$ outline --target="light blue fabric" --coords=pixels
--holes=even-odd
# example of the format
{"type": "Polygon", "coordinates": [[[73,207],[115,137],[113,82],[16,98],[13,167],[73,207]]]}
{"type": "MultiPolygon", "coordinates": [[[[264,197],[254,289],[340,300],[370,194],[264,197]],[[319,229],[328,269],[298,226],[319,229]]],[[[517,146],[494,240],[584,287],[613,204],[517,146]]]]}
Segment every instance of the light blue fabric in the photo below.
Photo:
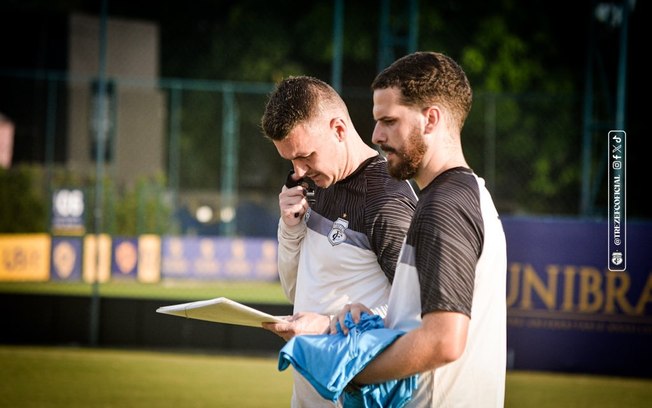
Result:
{"type": "Polygon", "coordinates": [[[349,312],[345,317],[345,324],[349,329],[349,334],[345,337],[338,322],[338,334],[308,335],[296,336],[289,340],[280,352],[278,370],[284,371],[290,364],[312,384],[321,396],[329,400],[335,401],[344,393],[343,403],[345,407],[386,408],[390,407],[395,408],[403,407],[410,399],[417,386],[417,375],[405,379],[388,381],[384,383],[366,385],[355,391],[345,386],[374,358],[404,333],[403,331],[384,328],[381,316],[362,313],[359,324],[355,324],[349,312]]]}

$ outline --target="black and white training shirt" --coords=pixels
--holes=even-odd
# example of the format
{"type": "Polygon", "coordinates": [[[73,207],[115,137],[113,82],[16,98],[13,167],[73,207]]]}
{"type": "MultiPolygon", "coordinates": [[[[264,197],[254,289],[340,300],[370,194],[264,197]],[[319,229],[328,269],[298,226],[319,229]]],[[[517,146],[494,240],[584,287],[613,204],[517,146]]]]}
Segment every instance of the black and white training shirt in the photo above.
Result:
{"type": "Polygon", "coordinates": [[[325,314],[336,314],[347,302],[360,302],[384,314],[399,252],[417,202],[416,194],[408,182],[396,180],[389,175],[386,160],[378,154],[364,162],[353,174],[325,189],[317,188],[315,193],[316,203],[306,214],[304,221],[293,227],[289,227],[280,219],[278,234],[278,265],[281,282],[287,296],[294,303],[294,312],[309,311],[325,314]]]}
{"type": "Polygon", "coordinates": [[[428,313],[442,311],[460,313],[470,318],[465,350],[461,358],[434,371],[420,375],[419,391],[408,406],[423,407],[463,406],[480,407],[502,407],[504,402],[504,389],[506,358],[506,242],[501,222],[491,197],[482,180],[469,169],[457,167],[440,174],[420,192],[418,204],[399,259],[389,300],[386,323],[389,328],[410,331],[420,326],[422,317],[428,313]]]}

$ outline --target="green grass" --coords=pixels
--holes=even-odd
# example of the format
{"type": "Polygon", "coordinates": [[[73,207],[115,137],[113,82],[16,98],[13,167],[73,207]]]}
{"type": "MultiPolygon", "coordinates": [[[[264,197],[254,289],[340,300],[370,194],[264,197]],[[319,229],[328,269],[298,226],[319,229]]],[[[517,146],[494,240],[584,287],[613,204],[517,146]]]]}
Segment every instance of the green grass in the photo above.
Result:
{"type": "MultiPolygon", "coordinates": [[[[0,346],[0,407],[119,407],[123,408],[136,407],[178,408],[195,407],[263,407],[267,408],[288,407],[291,390],[291,369],[281,372],[277,371],[277,358],[174,353],[150,351],[49,347],[0,346]]],[[[652,380],[630,379],[511,371],[507,373],[506,408],[602,408],[617,407],[640,408],[649,407],[652,400],[652,380]]]]}
{"type": "MultiPolygon", "coordinates": [[[[194,281],[165,281],[153,284],[142,284],[137,282],[123,281],[112,281],[98,285],[100,295],[106,297],[126,297],[130,298],[186,300],[190,301],[208,299],[223,296],[242,302],[277,304],[289,304],[281,288],[280,284],[275,282],[221,281],[200,282],[194,281]]],[[[92,284],[77,282],[44,282],[40,283],[26,282],[0,282],[0,293],[50,294],[59,295],[88,296],[92,295],[92,284]]]]}
{"type": "Polygon", "coordinates": [[[523,408],[555,408],[646,408],[652,405],[652,379],[638,379],[613,377],[532,372],[508,372],[506,386],[506,407],[523,408]]]}
{"type": "MultiPolygon", "coordinates": [[[[291,371],[278,372],[276,357],[263,358],[255,357],[77,348],[0,346],[0,407],[174,407],[288,407],[291,390],[291,371]]],[[[652,379],[641,379],[515,371],[507,374],[505,407],[510,408],[640,408],[652,406],[652,379]]],[[[100,295],[108,297],[121,297],[196,300],[225,296],[242,302],[288,304],[278,283],[244,282],[164,282],[156,284],[141,284],[134,282],[110,282],[99,285],[100,295]]],[[[0,282],[0,293],[30,293],[87,296],[92,293],[92,286],[85,283],[36,283],[0,282]]]]}
{"type": "Polygon", "coordinates": [[[160,408],[213,407],[288,407],[291,393],[291,374],[289,370],[278,372],[274,358],[188,354],[176,354],[156,352],[70,348],[14,347],[0,346],[0,407],[112,407],[129,408],[156,407],[160,408]]]}

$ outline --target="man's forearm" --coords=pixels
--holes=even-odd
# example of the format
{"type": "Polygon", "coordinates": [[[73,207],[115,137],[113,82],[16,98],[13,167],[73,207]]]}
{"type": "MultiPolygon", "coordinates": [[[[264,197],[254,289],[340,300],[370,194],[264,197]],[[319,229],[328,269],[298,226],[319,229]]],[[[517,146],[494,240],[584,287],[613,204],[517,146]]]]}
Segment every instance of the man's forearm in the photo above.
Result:
{"type": "Polygon", "coordinates": [[[363,384],[368,384],[409,377],[415,374],[433,370],[455,361],[461,357],[465,349],[469,318],[459,313],[449,312],[435,312],[425,315],[421,326],[408,332],[398,339],[382,353],[367,365],[364,370],[355,377],[354,381],[363,384]]]}
{"type": "Polygon", "coordinates": [[[281,220],[279,220],[278,235],[279,244],[277,253],[278,263],[277,263],[280,282],[286,296],[290,302],[294,303],[295,294],[299,260],[301,247],[301,243],[305,235],[306,228],[305,224],[289,227],[281,220]]]}

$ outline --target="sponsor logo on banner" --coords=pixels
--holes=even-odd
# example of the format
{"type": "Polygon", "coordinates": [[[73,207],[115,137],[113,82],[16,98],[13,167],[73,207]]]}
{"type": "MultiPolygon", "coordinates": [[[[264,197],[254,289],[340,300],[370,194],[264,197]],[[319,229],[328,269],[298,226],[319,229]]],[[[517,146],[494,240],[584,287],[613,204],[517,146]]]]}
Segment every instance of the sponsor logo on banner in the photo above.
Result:
{"type": "Polygon", "coordinates": [[[47,234],[8,234],[4,235],[0,235],[0,281],[48,281],[50,272],[50,261],[51,237],[47,234]]]}
{"type": "Polygon", "coordinates": [[[135,280],[137,277],[138,251],[137,246],[137,239],[133,238],[113,238],[112,277],[117,279],[126,278],[135,280]]]}
{"type": "Polygon", "coordinates": [[[85,233],[84,214],[85,210],[84,195],[82,189],[58,189],[53,192],[52,203],[52,230],[54,234],[63,235],[81,235],[85,233]]]}
{"type": "Polygon", "coordinates": [[[230,250],[231,248],[230,258],[225,265],[225,275],[230,278],[239,279],[252,279],[252,269],[253,265],[248,257],[247,248],[244,241],[240,239],[235,239],[230,241],[230,250]]]}
{"type": "Polygon", "coordinates": [[[82,276],[84,281],[91,283],[97,282],[102,283],[106,282],[110,279],[111,265],[111,243],[112,239],[110,235],[106,234],[100,234],[98,240],[97,235],[85,235],[83,245],[83,265],[82,276]]]}
{"type": "Polygon", "coordinates": [[[162,243],[162,260],[161,275],[165,278],[188,278],[190,273],[190,261],[185,252],[186,238],[180,237],[164,237],[162,243]]]}
{"type": "Polygon", "coordinates": [[[509,367],[516,369],[564,371],[571,370],[600,374],[652,376],[652,355],[647,350],[652,341],[652,260],[647,247],[652,240],[652,223],[630,223],[628,233],[631,238],[626,270],[613,270],[612,266],[624,262],[617,253],[606,261],[604,253],[609,237],[605,230],[608,222],[594,222],[574,220],[544,220],[503,217],[509,255],[507,273],[507,315],[509,367]],[[537,348],[532,348],[532,339],[537,339],[537,348]]]}
{"type": "Polygon", "coordinates": [[[202,279],[218,277],[221,269],[221,263],[217,254],[219,243],[219,239],[209,238],[202,238],[192,244],[191,247],[199,248],[199,256],[195,258],[193,263],[194,269],[194,274],[202,279]]]}
{"type": "Polygon", "coordinates": [[[277,244],[275,240],[255,239],[235,239],[220,237],[164,237],[161,244],[161,278],[213,280],[217,279],[240,280],[263,280],[272,281],[278,279],[277,266],[277,244]]]}
{"type": "Polygon", "coordinates": [[[138,238],[138,281],[145,283],[152,283],[160,281],[161,273],[161,238],[156,235],[143,235],[138,238]]]}
{"type": "Polygon", "coordinates": [[[257,249],[260,251],[255,264],[255,277],[260,280],[269,281],[273,281],[278,280],[277,255],[277,242],[273,240],[261,240],[256,243],[257,249]]]}
{"type": "Polygon", "coordinates": [[[81,238],[71,237],[52,237],[52,264],[51,279],[57,281],[76,281],[81,280],[81,238]]]}

